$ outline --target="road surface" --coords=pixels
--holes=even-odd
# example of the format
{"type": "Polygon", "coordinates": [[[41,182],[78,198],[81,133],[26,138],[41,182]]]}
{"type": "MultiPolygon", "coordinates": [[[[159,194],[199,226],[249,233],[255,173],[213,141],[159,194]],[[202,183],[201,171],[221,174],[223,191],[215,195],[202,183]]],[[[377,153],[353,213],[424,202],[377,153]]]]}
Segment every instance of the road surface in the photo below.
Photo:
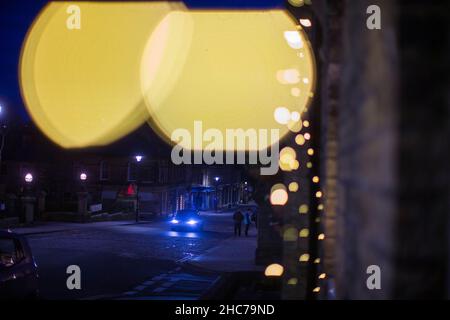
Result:
{"type": "Polygon", "coordinates": [[[168,222],[164,221],[135,224],[131,222],[111,223],[76,224],[65,230],[28,234],[27,237],[40,270],[40,291],[42,299],[197,299],[203,293],[218,279],[219,273],[195,268],[182,263],[199,256],[206,251],[217,246],[224,240],[233,236],[231,217],[229,213],[220,214],[205,213],[205,232],[172,232],[168,222]],[[71,265],[78,265],[81,270],[81,290],[68,290],[66,283],[68,275],[65,270],[71,265]]]}

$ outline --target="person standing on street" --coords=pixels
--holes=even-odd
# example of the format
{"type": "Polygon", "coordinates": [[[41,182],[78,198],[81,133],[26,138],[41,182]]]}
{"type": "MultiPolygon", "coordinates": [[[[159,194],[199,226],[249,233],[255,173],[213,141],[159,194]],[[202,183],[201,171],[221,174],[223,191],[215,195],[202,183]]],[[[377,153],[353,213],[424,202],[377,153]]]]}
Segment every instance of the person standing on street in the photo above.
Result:
{"type": "Polygon", "coordinates": [[[234,235],[240,237],[241,235],[241,228],[242,222],[244,218],[243,213],[242,215],[241,211],[237,210],[234,214],[233,216],[234,224],[234,235]]]}
{"type": "Polygon", "coordinates": [[[251,219],[249,211],[247,210],[244,215],[245,234],[246,238],[248,235],[249,228],[251,224],[251,219]]]}
{"type": "Polygon", "coordinates": [[[251,220],[255,225],[256,229],[258,228],[257,221],[257,213],[253,211],[252,212],[251,216],[251,220]]]}

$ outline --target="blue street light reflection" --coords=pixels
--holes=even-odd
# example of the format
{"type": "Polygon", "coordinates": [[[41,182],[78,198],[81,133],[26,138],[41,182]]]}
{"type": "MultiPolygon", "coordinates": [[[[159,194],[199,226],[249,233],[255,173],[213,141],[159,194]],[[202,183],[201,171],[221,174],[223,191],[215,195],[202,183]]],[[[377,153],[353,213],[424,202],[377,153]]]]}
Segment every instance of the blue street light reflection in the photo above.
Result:
{"type": "Polygon", "coordinates": [[[182,232],[170,231],[166,234],[171,237],[177,237],[194,238],[199,238],[199,235],[197,233],[191,232],[182,232]]]}

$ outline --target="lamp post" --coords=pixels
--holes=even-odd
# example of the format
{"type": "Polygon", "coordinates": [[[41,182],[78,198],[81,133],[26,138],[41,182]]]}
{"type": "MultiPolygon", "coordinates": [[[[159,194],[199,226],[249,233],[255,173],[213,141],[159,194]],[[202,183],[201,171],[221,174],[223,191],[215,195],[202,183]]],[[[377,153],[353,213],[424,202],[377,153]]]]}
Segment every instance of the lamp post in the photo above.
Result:
{"type": "Polygon", "coordinates": [[[22,201],[23,207],[22,215],[20,219],[25,223],[29,223],[33,222],[34,218],[34,206],[35,198],[32,193],[31,190],[31,186],[34,180],[32,173],[28,172],[24,175],[25,187],[25,191],[22,197],[22,201]]]}
{"type": "Polygon", "coordinates": [[[87,174],[85,172],[81,172],[79,178],[81,183],[82,191],[86,191],[86,186],[87,174]]]}
{"type": "Polygon", "coordinates": [[[136,155],[135,158],[137,164],[136,183],[136,199],[135,216],[135,220],[137,224],[139,221],[139,210],[140,202],[139,195],[140,189],[139,185],[140,175],[140,168],[139,164],[140,164],[143,158],[143,156],[141,155],[136,155]]]}
{"type": "Polygon", "coordinates": [[[80,185],[80,189],[77,193],[78,199],[78,213],[80,217],[81,221],[85,221],[88,217],[88,193],[86,190],[86,183],[88,176],[86,172],[82,171],[79,176],[80,185]]]}
{"type": "Polygon", "coordinates": [[[218,184],[220,180],[220,177],[216,176],[215,178],[214,176],[215,186],[215,210],[217,213],[218,205],[218,184]]]}

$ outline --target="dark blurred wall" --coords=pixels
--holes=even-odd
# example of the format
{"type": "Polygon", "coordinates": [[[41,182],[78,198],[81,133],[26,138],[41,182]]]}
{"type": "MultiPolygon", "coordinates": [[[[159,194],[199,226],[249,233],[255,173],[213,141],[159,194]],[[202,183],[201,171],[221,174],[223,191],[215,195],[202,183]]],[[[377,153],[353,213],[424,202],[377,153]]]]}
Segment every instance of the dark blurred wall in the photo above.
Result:
{"type": "Polygon", "coordinates": [[[330,276],[335,279],[339,298],[375,299],[394,298],[447,298],[448,278],[448,235],[450,158],[449,135],[449,4],[444,1],[324,1],[317,4],[323,25],[324,45],[321,51],[323,80],[321,84],[322,109],[321,116],[322,147],[321,156],[322,187],[325,195],[324,227],[327,235],[323,248],[324,266],[330,276]],[[380,5],[382,14],[382,30],[368,30],[366,26],[366,8],[373,4],[380,5]],[[381,266],[382,290],[368,290],[366,268],[370,265],[381,266]]]}

